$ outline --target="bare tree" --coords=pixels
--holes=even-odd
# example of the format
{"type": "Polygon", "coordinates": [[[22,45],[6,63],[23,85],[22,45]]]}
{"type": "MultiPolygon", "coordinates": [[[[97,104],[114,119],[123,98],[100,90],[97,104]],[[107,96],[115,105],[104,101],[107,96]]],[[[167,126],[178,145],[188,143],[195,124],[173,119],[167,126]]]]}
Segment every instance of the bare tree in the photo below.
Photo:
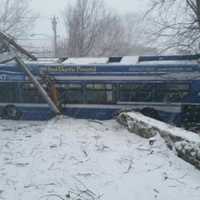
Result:
{"type": "Polygon", "coordinates": [[[36,15],[34,14],[33,13],[30,8],[30,1],[28,0],[0,0],[0,31],[2,31],[12,35],[15,37],[19,37],[19,36],[24,34],[31,28],[33,24],[36,19],[36,15]]]}
{"type": "Polygon", "coordinates": [[[154,25],[154,30],[152,30],[153,40],[154,42],[159,40],[163,46],[162,51],[171,50],[192,52],[195,52],[199,50],[200,38],[200,0],[152,0],[152,7],[148,11],[146,17],[149,17],[149,13],[152,14],[155,20],[153,21],[154,25]]]}
{"type": "Polygon", "coordinates": [[[101,30],[100,30],[98,35],[97,36],[97,40],[95,44],[94,45],[94,54],[100,56],[114,56],[125,55],[129,53],[131,48],[131,42],[129,43],[126,30],[124,28],[122,19],[118,16],[111,15],[107,15],[104,20],[102,20],[101,26],[101,30]]]}
{"type": "Polygon", "coordinates": [[[147,19],[149,20],[144,19],[143,13],[137,14],[139,13],[128,13],[123,17],[123,21],[126,38],[127,38],[126,41],[128,41],[131,47],[131,55],[144,55],[149,54],[153,55],[157,54],[157,48],[156,46],[152,44],[151,39],[149,36],[149,32],[153,32],[150,30],[153,28],[152,25],[150,18],[147,19]]]}
{"type": "Polygon", "coordinates": [[[118,15],[114,14],[107,9],[106,8],[103,1],[99,0],[77,0],[74,5],[68,5],[64,12],[64,19],[67,35],[67,44],[66,44],[68,56],[98,56],[119,55],[126,54],[130,48],[130,43],[126,40],[124,27],[121,19],[118,15]]]}

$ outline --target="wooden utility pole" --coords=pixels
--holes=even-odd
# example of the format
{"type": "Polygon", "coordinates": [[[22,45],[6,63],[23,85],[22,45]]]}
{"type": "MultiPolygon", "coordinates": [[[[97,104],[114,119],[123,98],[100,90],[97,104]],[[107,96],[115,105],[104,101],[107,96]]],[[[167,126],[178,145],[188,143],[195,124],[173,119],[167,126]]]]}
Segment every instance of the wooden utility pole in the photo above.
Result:
{"type": "Polygon", "coordinates": [[[54,57],[57,57],[57,20],[55,16],[52,18],[52,28],[54,36],[54,42],[53,40],[54,50],[54,57]]]}
{"type": "Polygon", "coordinates": [[[48,94],[36,78],[29,69],[28,65],[25,64],[22,59],[17,56],[14,57],[14,58],[17,63],[23,70],[27,75],[28,76],[30,80],[38,90],[39,92],[45,100],[49,105],[52,110],[56,115],[60,115],[61,114],[57,106],[54,102],[49,96],[48,94]]]}
{"type": "Polygon", "coordinates": [[[55,104],[54,102],[49,96],[49,95],[45,90],[37,79],[34,75],[29,68],[30,67],[26,64],[24,62],[17,54],[17,49],[20,53],[24,54],[33,60],[37,60],[37,58],[24,49],[19,45],[12,39],[4,33],[0,32],[0,41],[5,47],[9,54],[11,54],[11,56],[12,58],[9,59],[13,59],[15,60],[19,67],[21,67],[30,80],[34,85],[37,89],[38,91],[49,105],[52,111],[57,115],[61,114],[57,104],[59,104],[56,102],[55,104]]]}

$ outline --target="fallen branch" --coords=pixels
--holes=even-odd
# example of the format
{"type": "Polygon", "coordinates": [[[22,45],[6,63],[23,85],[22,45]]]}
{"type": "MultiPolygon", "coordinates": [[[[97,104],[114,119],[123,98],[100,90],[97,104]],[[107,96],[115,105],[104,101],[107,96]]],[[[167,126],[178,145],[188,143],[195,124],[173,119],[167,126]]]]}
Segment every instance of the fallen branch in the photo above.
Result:
{"type": "MultiPolygon", "coordinates": [[[[161,134],[159,135],[164,139],[166,144],[167,144],[168,148],[175,151],[179,157],[195,166],[196,168],[200,169],[200,139],[199,135],[189,131],[184,130],[180,128],[175,127],[165,123],[145,116],[139,113],[133,112],[129,112],[131,113],[122,113],[118,116],[117,121],[121,124],[125,126],[126,126],[129,131],[138,135],[145,138],[151,138],[157,134],[161,134]]],[[[145,151],[150,151],[150,149],[147,149],[137,148],[138,150],[145,151]]]]}

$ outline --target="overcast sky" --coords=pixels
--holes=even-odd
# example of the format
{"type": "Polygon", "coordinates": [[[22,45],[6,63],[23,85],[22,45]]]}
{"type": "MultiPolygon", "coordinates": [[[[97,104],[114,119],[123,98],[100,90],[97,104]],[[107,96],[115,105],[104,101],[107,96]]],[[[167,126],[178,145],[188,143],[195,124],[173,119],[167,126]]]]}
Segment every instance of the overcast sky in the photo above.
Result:
{"type": "MultiPolygon", "coordinates": [[[[65,6],[69,3],[72,3],[76,0],[32,0],[32,5],[33,9],[41,13],[46,15],[57,14],[61,11],[62,11],[65,6]]],[[[149,0],[107,0],[107,1],[105,0],[105,3],[110,7],[117,10],[118,11],[123,13],[125,12],[129,12],[134,11],[143,10],[143,9],[145,5],[149,0]]]]}
{"type": "MultiPolygon", "coordinates": [[[[44,34],[50,36],[52,36],[51,22],[50,18],[54,15],[58,17],[58,35],[63,35],[64,31],[62,24],[62,20],[61,13],[68,3],[72,3],[76,0],[32,0],[31,6],[34,11],[40,15],[40,17],[37,21],[33,30],[31,34],[33,33],[42,34],[39,36],[40,35],[34,36],[38,38],[41,37],[43,38],[46,37],[41,35],[44,34]]],[[[147,7],[149,0],[105,0],[106,5],[107,4],[109,8],[113,9],[117,12],[121,13],[122,14],[131,12],[135,13],[136,12],[140,12],[144,11],[147,7]]]]}

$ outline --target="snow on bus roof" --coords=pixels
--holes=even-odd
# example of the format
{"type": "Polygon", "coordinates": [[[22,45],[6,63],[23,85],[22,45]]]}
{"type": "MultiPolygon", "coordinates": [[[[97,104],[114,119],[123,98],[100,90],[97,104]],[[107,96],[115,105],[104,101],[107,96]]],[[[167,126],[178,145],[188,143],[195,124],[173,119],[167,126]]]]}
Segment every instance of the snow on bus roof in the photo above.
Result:
{"type": "Polygon", "coordinates": [[[137,64],[138,62],[138,56],[125,56],[123,57],[98,57],[100,58],[95,57],[91,57],[75,58],[69,58],[63,62],[61,63],[66,64],[137,64]]]}
{"type": "Polygon", "coordinates": [[[190,61],[182,60],[183,61],[179,60],[172,60],[174,61],[170,60],[171,61],[167,60],[162,61],[164,60],[160,61],[142,61],[137,64],[153,65],[157,64],[155,65],[160,65],[175,64],[196,64],[199,62],[192,60],[194,61],[190,61]]]}
{"type": "MultiPolygon", "coordinates": [[[[178,59],[174,59],[178,56],[161,56],[161,60],[159,56],[124,56],[120,57],[79,57],[75,58],[75,57],[68,58],[64,58],[44,57],[38,58],[37,61],[25,60],[24,61],[28,64],[55,64],[59,63],[66,64],[78,64],[83,65],[92,64],[121,65],[151,65],[149,66],[156,65],[161,65],[159,66],[166,65],[173,65],[182,64],[180,65],[189,64],[198,64],[199,59],[193,59],[193,57],[188,59],[188,61],[184,56],[184,59],[180,59],[183,58],[179,56],[178,59]]],[[[12,61],[8,63],[12,63],[15,61],[12,61]]]]}
{"type": "Polygon", "coordinates": [[[37,61],[26,60],[25,62],[28,64],[36,64],[34,63],[38,64],[36,63],[41,64],[49,64],[54,63],[52,64],[57,63],[61,62],[60,61],[60,59],[58,58],[38,58],[37,61]]]}
{"type": "Polygon", "coordinates": [[[177,61],[176,59],[172,60],[168,60],[168,57],[166,57],[166,61],[164,55],[162,58],[164,59],[160,60],[156,58],[158,57],[151,57],[149,58],[153,58],[152,60],[142,60],[143,57],[139,56],[125,56],[121,57],[91,57],[69,58],[62,62],[64,64],[107,64],[111,65],[113,64],[117,65],[118,64],[123,65],[121,64],[129,65],[127,64],[133,65],[138,64],[153,65],[157,64],[157,65],[176,64],[196,64],[198,63],[198,59],[188,59],[190,60],[185,59],[181,60],[180,57],[177,61]]]}
{"type": "Polygon", "coordinates": [[[66,64],[106,64],[108,62],[108,58],[106,57],[98,57],[100,58],[92,57],[81,57],[79,58],[69,58],[67,59],[63,62],[61,63],[66,64]]]}
{"type": "Polygon", "coordinates": [[[123,57],[122,58],[120,64],[138,64],[139,56],[125,56],[123,57]]]}
{"type": "Polygon", "coordinates": [[[170,64],[195,64],[199,63],[200,57],[200,55],[199,54],[195,54],[193,55],[173,55],[155,56],[140,56],[138,61],[139,61],[140,64],[158,64],[160,65],[165,64],[163,65],[170,64]]]}
{"type": "Polygon", "coordinates": [[[37,61],[42,62],[59,62],[59,58],[38,58],[37,61]]]}

